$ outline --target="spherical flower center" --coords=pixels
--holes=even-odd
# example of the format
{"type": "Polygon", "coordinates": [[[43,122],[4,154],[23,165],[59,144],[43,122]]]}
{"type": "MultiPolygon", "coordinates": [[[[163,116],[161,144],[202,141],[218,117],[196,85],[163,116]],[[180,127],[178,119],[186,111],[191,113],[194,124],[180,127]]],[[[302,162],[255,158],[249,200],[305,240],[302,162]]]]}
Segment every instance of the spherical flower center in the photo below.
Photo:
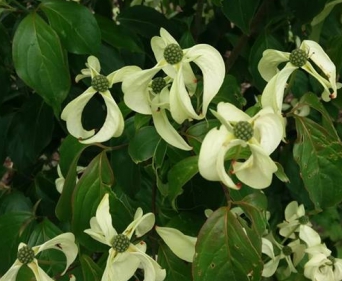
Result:
{"type": "Polygon", "coordinates": [[[125,252],[129,247],[130,243],[130,241],[128,237],[126,235],[122,234],[117,234],[119,235],[114,236],[112,244],[112,248],[118,252],[121,253],[125,252]]]}
{"type": "Polygon", "coordinates": [[[34,251],[29,247],[27,246],[22,246],[24,247],[20,248],[17,254],[17,259],[23,264],[27,264],[31,263],[34,259],[35,255],[34,251]]]}
{"type": "Polygon", "coordinates": [[[164,57],[167,62],[172,65],[179,63],[182,60],[183,56],[183,52],[179,45],[175,44],[169,44],[164,50],[164,57]]]}
{"type": "Polygon", "coordinates": [[[96,75],[92,80],[91,85],[96,91],[101,92],[105,92],[109,87],[109,82],[107,78],[105,76],[101,75],[96,75]]]}
{"type": "Polygon", "coordinates": [[[290,246],[284,246],[282,250],[283,254],[286,256],[288,256],[292,254],[292,250],[290,246]]]}
{"type": "Polygon", "coordinates": [[[303,50],[299,49],[296,49],[292,51],[290,55],[289,60],[294,66],[298,67],[302,67],[307,61],[308,57],[307,53],[303,50]]]}
{"type": "Polygon", "coordinates": [[[162,90],[166,85],[166,84],[165,80],[161,77],[156,77],[156,78],[152,80],[152,84],[151,87],[153,91],[153,92],[157,94],[161,92],[162,90]]]}
{"type": "Polygon", "coordinates": [[[233,132],[236,138],[246,141],[250,140],[253,136],[254,132],[252,125],[249,122],[245,121],[239,121],[235,126],[233,132]]]}
{"type": "Polygon", "coordinates": [[[302,225],[306,225],[309,221],[309,217],[305,215],[299,218],[298,219],[299,223],[302,225]]]}

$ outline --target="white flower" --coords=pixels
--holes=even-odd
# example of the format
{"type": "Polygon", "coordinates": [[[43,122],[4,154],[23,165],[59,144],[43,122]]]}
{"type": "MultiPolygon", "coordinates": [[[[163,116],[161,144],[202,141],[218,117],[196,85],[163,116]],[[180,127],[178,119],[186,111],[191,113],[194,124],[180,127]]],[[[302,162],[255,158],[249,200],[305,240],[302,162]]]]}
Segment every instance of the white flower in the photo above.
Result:
{"type": "Polygon", "coordinates": [[[297,272],[294,266],[297,266],[304,256],[305,245],[300,244],[300,240],[296,240],[292,242],[285,246],[278,243],[273,239],[273,243],[269,240],[265,238],[262,238],[262,253],[268,256],[271,259],[266,263],[264,264],[264,268],[262,274],[265,277],[269,277],[273,275],[276,271],[279,265],[280,259],[285,259],[288,265],[284,271],[283,270],[283,274],[287,277],[293,272],[297,272]],[[279,253],[278,255],[275,255],[273,245],[274,244],[277,246],[279,253]],[[292,261],[291,255],[294,257],[292,261]]]}
{"type": "Polygon", "coordinates": [[[279,229],[279,234],[284,237],[295,239],[296,238],[295,232],[299,232],[300,237],[304,238],[305,240],[301,239],[308,244],[315,243],[311,240],[316,237],[311,235],[313,231],[311,227],[312,225],[309,220],[308,216],[306,216],[304,206],[303,204],[299,205],[297,201],[291,201],[285,209],[285,221],[277,225],[279,229]]]}
{"type": "Polygon", "coordinates": [[[197,237],[194,237],[183,234],[182,232],[174,228],[167,227],[163,227],[155,226],[156,231],[175,255],[180,258],[188,262],[193,262],[195,251],[195,245],[197,241],[197,237]]]}
{"type": "Polygon", "coordinates": [[[155,79],[151,79],[151,74],[154,70],[149,69],[147,70],[142,70],[132,75],[123,81],[122,88],[124,95],[124,100],[127,106],[138,113],[152,115],[154,125],[159,135],[168,143],[182,150],[190,150],[193,148],[188,145],[184,139],[182,138],[171,124],[166,113],[170,108],[170,97],[169,84],[172,79],[168,77],[163,78],[161,77],[156,77],[155,79]]]}
{"type": "Polygon", "coordinates": [[[338,281],[342,280],[342,259],[334,258],[330,256],[328,257],[324,254],[319,253],[312,256],[310,260],[304,265],[304,276],[314,281],[338,281]]]}
{"type": "Polygon", "coordinates": [[[113,137],[117,137],[122,134],[124,126],[124,120],[120,110],[109,90],[115,82],[116,83],[123,81],[124,76],[135,70],[136,68],[132,66],[125,67],[113,72],[107,76],[100,75],[100,64],[97,58],[93,56],[89,56],[86,64],[87,68],[80,71],[83,73],[76,76],[76,82],[86,77],[91,77],[92,81],[92,85],[84,92],[65,107],[61,114],[61,118],[66,121],[67,128],[70,134],[79,139],[81,142],[86,144],[106,141],[113,137]],[[88,102],[97,92],[102,96],[107,109],[107,114],[104,123],[99,131],[95,133],[94,129],[89,131],[84,129],[81,121],[84,108],[88,102]]]}
{"type": "Polygon", "coordinates": [[[218,51],[209,45],[205,44],[196,45],[188,49],[182,50],[176,41],[165,29],[161,28],[160,33],[161,37],[153,37],[151,41],[151,46],[157,61],[157,65],[151,69],[141,71],[133,74],[124,81],[123,90],[126,96],[125,101],[128,107],[138,112],[146,112],[143,114],[149,114],[150,110],[147,105],[141,106],[139,102],[143,99],[146,87],[157,73],[162,69],[173,81],[170,91],[169,98],[171,116],[179,125],[188,119],[202,119],[205,117],[209,104],[220,88],[225,75],[225,67],[222,57],[218,51]],[[197,84],[197,80],[190,66],[190,62],[194,63],[201,69],[203,76],[203,91],[202,112],[198,115],[192,104],[191,97],[195,92],[197,84]]]}
{"type": "Polygon", "coordinates": [[[217,114],[213,112],[222,124],[219,128],[214,128],[208,132],[203,141],[199,156],[199,173],[206,179],[212,181],[221,181],[227,186],[235,189],[239,189],[239,185],[234,183],[226,171],[225,166],[225,158],[228,153],[233,153],[231,165],[233,169],[229,172],[236,175],[240,181],[254,188],[267,188],[271,183],[272,175],[278,168],[269,156],[277,147],[282,138],[283,130],[282,118],[270,108],[264,108],[253,117],[249,116],[245,113],[231,104],[222,102],[218,104],[217,114]],[[237,160],[244,157],[240,153],[240,148],[248,147],[251,154],[243,163],[237,160]]]}
{"type": "Polygon", "coordinates": [[[267,106],[271,106],[276,112],[281,110],[286,83],[289,77],[296,69],[301,68],[316,78],[324,88],[322,95],[323,101],[328,101],[332,98],[336,98],[337,90],[340,86],[336,81],[336,67],[321,47],[316,42],[309,40],[304,40],[300,46],[300,48],[295,50],[291,53],[278,51],[271,49],[264,51],[263,56],[258,65],[258,68],[261,75],[268,83],[263,92],[261,102],[263,107],[267,106]],[[314,62],[317,67],[320,68],[325,75],[325,77],[321,76],[315,69],[310,62],[309,59],[314,62]],[[278,65],[284,62],[288,62],[283,69],[279,71],[278,65]]]}
{"type": "Polygon", "coordinates": [[[166,275],[165,270],[160,267],[158,263],[145,253],[146,251],[146,244],[142,241],[134,245],[130,241],[135,231],[136,237],[141,237],[153,227],[155,220],[154,213],[148,213],[144,215],[142,209],[138,208],[134,216],[134,220],[126,229],[122,234],[118,234],[112,225],[112,220],[109,209],[109,194],[105,194],[97,209],[95,217],[91,218],[90,223],[91,228],[84,231],[92,237],[92,238],[106,245],[110,246],[106,267],[102,277],[102,281],[114,280],[119,281],[125,281],[130,279],[138,268],[144,268],[145,280],[154,281],[163,281],[166,275]]]}
{"type": "Polygon", "coordinates": [[[20,243],[18,249],[18,257],[12,266],[0,279],[0,281],[14,281],[21,266],[26,265],[31,269],[37,281],[53,281],[39,266],[37,259],[35,257],[41,252],[48,249],[55,249],[61,251],[65,254],[66,258],[66,266],[64,270],[61,274],[62,276],[66,271],[70,265],[75,259],[77,255],[78,249],[75,243],[75,236],[71,233],[66,233],[59,235],[52,239],[47,241],[41,245],[32,247],[32,248],[28,246],[24,243],[20,243]]]}
{"type": "MultiPolygon", "coordinates": [[[[60,166],[59,164],[57,167],[58,178],[55,180],[55,184],[56,188],[59,193],[62,193],[65,181],[65,179],[61,171],[60,166]]],[[[83,171],[87,168],[80,166],[78,166],[77,165],[76,170],[77,175],[83,173],[83,171]]],[[[76,175],[76,180],[75,178],[76,183],[78,182],[78,178],[76,175]]]]}

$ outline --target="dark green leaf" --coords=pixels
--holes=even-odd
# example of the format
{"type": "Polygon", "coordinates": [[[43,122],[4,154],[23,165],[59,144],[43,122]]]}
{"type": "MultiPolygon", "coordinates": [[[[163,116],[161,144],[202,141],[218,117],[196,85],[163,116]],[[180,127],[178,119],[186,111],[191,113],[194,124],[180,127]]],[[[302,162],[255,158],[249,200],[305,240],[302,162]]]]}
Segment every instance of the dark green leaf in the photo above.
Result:
{"type": "Polygon", "coordinates": [[[0,215],[2,215],[8,213],[31,212],[32,210],[32,204],[29,198],[25,196],[22,192],[16,191],[11,192],[11,193],[1,196],[0,201],[0,215]]]}
{"type": "Polygon", "coordinates": [[[155,9],[140,5],[137,5],[120,12],[117,19],[123,27],[128,28],[132,31],[149,39],[154,36],[159,34],[160,27],[164,27],[166,29],[170,32],[174,31],[174,26],[160,13],[155,10],[155,9]]]}
{"type": "Polygon", "coordinates": [[[16,259],[19,242],[19,237],[20,231],[27,221],[28,222],[32,217],[32,213],[28,212],[22,212],[18,213],[14,213],[6,214],[0,216],[0,227],[1,231],[0,248],[1,253],[7,253],[2,255],[1,259],[0,268],[0,275],[4,274],[12,265],[16,259]]]}
{"type": "Polygon", "coordinates": [[[228,19],[239,27],[245,34],[249,34],[251,21],[254,15],[259,3],[259,0],[235,0],[233,1],[223,1],[223,5],[222,10],[224,14],[228,19]]]}
{"type": "Polygon", "coordinates": [[[138,163],[150,159],[153,155],[160,138],[159,134],[156,131],[154,127],[150,126],[146,126],[137,131],[136,135],[132,139],[129,144],[128,151],[132,159],[135,163],[138,163]]]}
{"type": "Polygon", "coordinates": [[[93,15],[88,8],[71,1],[50,0],[42,2],[39,6],[47,16],[52,27],[58,34],[65,48],[70,52],[77,54],[92,54],[97,52],[101,43],[101,32],[93,15]]]}
{"type": "Polygon", "coordinates": [[[8,133],[7,140],[7,153],[20,171],[37,160],[44,148],[50,143],[54,127],[54,116],[49,106],[38,96],[32,96],[22,107],[15,115],[12,120],[11,126],[8,133]]]}
{"type": "Polygon", "coordinates": [[[105,152],[102,152],[92,160],[78,182],[73,193],[72,202],[72,228],[79,241],[88,248],[94,248],[94,240],[88,235],[84,233],[84,230],[90,227],[89,222],[91,218],[95,213],[99,203],[105,193],[110,192],[110,188],[114,180],[112,171],[107,158],[105,152]]]}
{"type": "Polygon", "coordinates": [[[299,1],[295,0],[290,0],[289,3],[289,7],[291,8],[296,19],[300,21],[302,24],[310,22],[312,19],[322,11],[327,1],[328,0],[318,0],[314,2],[313,2],[309,0],[303,0],[299,1]],[[310,7],[310,9],[307,8],[310,7]]]}
{"type": "Polygon", "coordinates": [[[101,16],[96,15],[96,19],[101,29],[102,39],[107,43],[116,48],[123,49],[133,52],[143,52],[141,45],[140,38],[136,35],[120,25],[118,25],[113,21],[101,16]]]}
{"type": "Polygon", "coordinates": [[[196,252],[193,264],[193,269],[194,281],[205,281],[209,280],[222,281],[241,281],[260,280],[263,266],[261,259],[261,239],[256,233],[252,231],[243,223],[242,224],[239,218],[226,207],[222,207],[216,211],[211,215],[203,226],[199,234],[196,246],[196,252]],[[258,241],[257,245],[252,243],[258,241]]]}
{"type": "Polygon", "coordinates": [[[101,280],[102,272],[101,268],[88,256],[85,255],[81,255],[80,258],[81,265],[82,269],[83,277],[82,281],[99,281],[101,280]]]}
{"type": "Polygon", "coordinates": [[[323,127],[309,119],[297,116],[299,117],[295,117],[297,130],[299,138],[297,144],[295,144],[293,153],[296,161],[299,164],[301,173],[305,186],[309,193],[312,201],[315,205],[316,209],[320,209],[334,206],[342,201],[342,190],[340,187],[340,183],[342,180],[342,145],[340,141],[329,137],[329,132],[323,127]]]}
{"type": "Polygon", "coordinates": [[[174,209],[176,209],[176,203],[175,201],[178,196],[183,193],[182,187],[195,175],[198,173],[198,156],[193,156],[184,159],[180,161],[175,165],[171,168],[168,174],[168,196],[171,202],[174,209]]]}
{"type": "Polygon", "coordinates": [[[18,76],[28,85],[35,90],[38,94],[42,96],[46,103],[53,107],[55,114],[59,114],[61,104],[69,92],[70,82],[69,72],[65,55],[58,37],[54,30],[36,13],[32,13],[25,17],[19,25],[16,31],[13,41],[13,57],[14,63],[18,76]]]}

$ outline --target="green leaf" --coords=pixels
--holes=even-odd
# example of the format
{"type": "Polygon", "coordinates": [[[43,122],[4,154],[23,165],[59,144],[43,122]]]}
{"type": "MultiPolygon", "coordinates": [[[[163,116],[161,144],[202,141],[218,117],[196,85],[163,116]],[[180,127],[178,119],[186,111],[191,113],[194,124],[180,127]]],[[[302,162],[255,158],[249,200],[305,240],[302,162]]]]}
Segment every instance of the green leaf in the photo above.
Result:
{"type": "Polygon", "coordinates": [[[30,212],[32,211],[32,204],[29,198],[25,196],[22,192],[13,190],[15,191],[8,194],[4,195],[0,197],[0,215],[2,215],[8,213],[30,212]]]}
{"type": "Polygon", "coordinates": [[[80,256],[80,260],[83,276],[83,281],[101,281],[102,271],[101,269],[89,256],[83,255],[80,256]]]}
{"type": "Polygon", "coordinates": [[[239,27],[245,34],[249,34],[250,30],[250,24],[253,17],[259,4],[259,0],[236,0],[232,1],[223,1],[223,5],[222,10],[224,14],[228,19],[239,27]]]}
{"type": "Polygon", "coordinates": [[[72,211],[72,196],[76,183],[76,172],[78,161],[84,149],[91,145],[86,145],[82,144],[75,138],[69,135],[63,142],[60,149],[61,159],[60,163],[62,175],[65,177],[65,181],[62,193],[56,207],[56,214],[58,218],[62,221],[66,221],[71,219],[72,211]]]}
{"type": "Polygon", "coordinates": [[[84,6],[74,2],[70,1],[49,0],[42,3],[39,6],[46,15],[49,21],[51,26],[59,36],[64,46],[69,52],[77,54],[92,54],[97,52],[101,43],[101,32],[93,15],[89,9],[84,6]]]}
{"type": "Polygon", "coordinates": [[[158,262],[161,267],[167,269],[167,273],[166,277],[163,281],[190,281],[192,280],[191,275],[191,265],[190,263],[186,263],[175,255],[173,253],[168,247],[167,245],[163,244],[162,243],[159,247],[158,254],[158,262]]]}
{"type": "Polygon", "coordinates": [[[304,0],[299,1],[297,0],[289,0],[288,4],[290,9],[292,10],[295,17],[301,24],[307,23],[309,22],[317,15],[323,10],[325,5],[328,0],[316,0],[318,1],[304,0]]]}
{"type": "Polygon", "coordinates": [[[53,113],[50,109],[39,96],[34,95],[24,103],[22,107],[15,115],[12,120],[7,137],[7,154],[15,164],[18,169],[22,170],[36,161],[45,147],[50,143],[54,127],[54,118],[53,113]]]}
{"type": "Polygon", "coordinates": [[[19,212],[17,213],[13,213],[5,214],[0,216],[0,227],[1,231],[0,238],[0,250],[3,254],[1,258],[0,269],[0,275],[4,274],[12,265],[16,259],[19,242],[19,238],[20,232],[27,221],[28,222],[32,217],[32,213],[28,212],[19,212]]]}
{"type": "Polygon", "coordinates": [[[61,104],[69,92],[70,82],[69,72],[65,55],[57,35],[53,29],[36,13],[31,13],[25,17],[19,25],[14,36],[13,43],[13,58],[16,71],[19,77],[28,85],[35,90],[38,94],[42,96],[46,103],[50,105],[54,110],[55,114],[59,114],[61,104]]]}
{"type": "Polygon", "coordinates": [[[130,142],[128,147],[128,151],[132,159],[135,163],[137,163],[145,161],[149,159],[153,156],[155,150],[160,139],[160,137],[155,128],[151,126],[146,126],[137,131],[136,135],[133,138],[130,142]]]}
{"type": "Polygon", "coordinates": [[[222,124],[216,119],[211,119],[213,120],[202,121],[193,125],[188,129],[186,133],[189,137],[188,138],[189,143],[193,148],[196,154],[199,154],[201,146],[203,140],[206,135],[212,128],[217,127],[222,124]]]}
{"type": "Polygon", "coordinates": [[[140,38],[136,35],[120,25],[118,25],[113,21],[99,15],[96,15],[96,19],[101,30],[102,38],[105,42],[112,46],[116,48],[127,50],[131,52],[137,52],[141,53],[144,52],[140,38]]]}
{"type": "Polygon", "coordinates": [[[342,145],[340,141],[331,138],[326,128],[321,126],[309,119],[297,116],[299,117],[295,117],[298,136],[298,142],[295,144],[293,153],[296,161],[300,167],[301,175],[303,179],[305,187],[308,191],[311,199],[315,206],[318,210],[336,205],[342,201],[342,190],[340,187],[340,183],[342,180],[342,145]]]}
{"type": "Polygon", "coordinates": [[[176,203],[175,201],[178,196],[183,193],[182,187],[195,175],[198,173],[198,156],[191,156],[180,161],[171,168],[168,174],[168,196],[171,202],[174,209],[176,209],[176,203]]]}
{"type": "Polygon", "coordinates": [[[150,39],[152,37],[159,34],[160,27],[163,27],[171,32],[175,29],[173,25],[165,18],[165,16],[155,10],[155,9],[140,5],[136,5],[138,6],[133,6],[122,11],[120,13],[117,18],[117,19],[123,27],[127,28],[136,33],[150,39]]]}
{"type": "Polygon", "coordinates": [[[91,161],[78,182],[73,193],[72,202],[72,229],[74,233],[78,238],[79,242],[89,248],[97,249],[94,245],[94,240],[88,235],[84,233],[84,230],[90,227],[89,222],[91,218],[95,213],[99,203],[105,193],[110,192],[110,188],[114,180],[113,174],[105,152],[102,152],[91,161]]]}
{"type": "Polygon", "coordinates": [[[194,281],[205,281],[209,280],[222,281],[241,281],[260,280],[263,267],[261,256],[261,239],[258,234],[253,231],[241,222],[241,218],[237,218],[227,207],[222,207],[214,212],[208,219],[201,229],[196,246],[196,252],[193,264],[193,273],[194,281]],[[254,244],[255,240],[259,243],[254,244]]]}

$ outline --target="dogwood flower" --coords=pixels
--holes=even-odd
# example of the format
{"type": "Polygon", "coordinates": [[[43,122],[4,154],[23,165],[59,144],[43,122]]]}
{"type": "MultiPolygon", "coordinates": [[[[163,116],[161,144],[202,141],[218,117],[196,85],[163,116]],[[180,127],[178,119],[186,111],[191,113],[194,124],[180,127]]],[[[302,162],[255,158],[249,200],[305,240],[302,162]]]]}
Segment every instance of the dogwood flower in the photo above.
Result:
{"type": "Polygon", "coordinates": [[[336,67],[321,47],[320,45],[313,41],[309,40],[304,40],[298,49],[296,49],[290,53],[269,49],[263,52],[263,56],[259,62],[258,68],[261,75],[268,83],[265,88],[262,95],[261,102],[263,107],[267,106],[271,106],[276,112],[281,110],[286,83],[289,77],[296,69],[301,68],[317,79],[323,87],[322,100],[327,101],[333,98],[336,98],[337,90],[340,86],[340,84],[336,82],[336,67]],[[325,76],[325,78],[317,72],[309,60],[315,63],[316,66],[321,69],[325,76]],[[287,62],[283,69],[279,71],[278,65],[284,62],[287,62]]]}
{"type": "Polygon", "coordinates": [[[327,257],[323,254],[317,254],[312,257],[304,266],[304,276],[313,281],[325,281],[329,280],[334,281],[338,281],[342,280],[342,259],[338,259],[331,256],[327,257]]]}
{"type": "Polygon", "coordinates": [[[152,115],[153,121],[158,134],[168,143],[182,150],[190,150],[192,149],[178,133],[175,128],[171,124],[166,113],[170,108],[170,96],[169,83],[173,80],[169,77],[157,77],[151,80],[151,74],[149,74],[155,70],[147,69],[149,70],[142,70],[136,73],[137,75],[133,74],[128,78],[123,81],[122,88],[124,95],[125,104],[130,108],[135,111],[142,114],[152,115]],[[141,93],[137,96],[137,92],[141,93]]]}
{"type": "Polygon", "coordinates": [[[65,254],[66,258],[66,266],[64,270],[61,275],[63,275],[75,259],[77,255],[78,251],[77,245],[75,243],[75,236],[71,233],[64,233],[59,235],[54,238],[47,241],[41,245],[32,247],[32,248],[24,243],[20,243],[18,249],[17,259],[11,267],[0,279],[0,281],[15,281],[19,270],[23,265],[27,265],[32,271],[37,281],[53,281],[53,279],[49,277],[39,265],[36,256],[41,252],[48,249],[55,249],[61,251],[65,254]]]}
{"type": "MultiPolygon", "coordinates": [[[[297,201],[291,201],[285,209],[285,221],[277,225],[279,229],[279,234],[284,237],[295,239],[296,237],[295,233],[299,231],[300,237],[307,237],[307,239],[311,239],[314,237],[310,234],[312,229],[311,227],[312,225],[309,220],[308,216],[306,216],[304,206],[303,204],[299,205],[297,201]]],[[[310,243],[308,240],[304,242],[310,243]]]]}
{"type": "Polygon", "coordinates": [[[160,28],[160,37],[156,36],[151,39],[151,46],[155,56],[157,63],[152,69],[144,70],[133,74],[124,81],[123,90],[125,94],[130,92],[129,99],[127,96],[125,101],[129,107],[138,112],[144,112],[149,115],[150,110],[147,105],[141,106],[140,102],[145,96],[146,87],[157,73],[162,69],[173,81],[170,89],[169,100],[169,108],[172,117],[179,125],[188,119],[194,119],[199,120],[205,117],[209,104],[220,88],[225,75],[225,67],[222,57],[218,51],[209,45],[205,44],[199,44],[187,49],[182,50],[176,41],[165,29],[160,28]],[[198,66],[202,72],[203,76],[203,91],[202,112],[198,115],[192,104],[191,97],[195,93],[197,81],[189,62],[192,62],[198,66]]]}
{"type": "Polygon", "coordinates": [[[62,112],[61,118],[66,121],[67,128],[70,134],[79,139],[81,143],[87,144],[97,142],[103,142],[108,140],[113,137],[117,137],[122,134],[124,126],[124,120],[120,110],[109,90],[115,82],[116,83],[121,82],[125,75],[129,74],[132,70],[136,70],[134,66],[130,66],[124,67],[106,76],[100,74],[101,67],[98,59],[93,56],[89,56],[86,64],[87,68],[81,70],[81,74],[77,75],[75,80],[77,82],[86,77],[91,77],[92,80],[91,85],[88,89],[66,106],[62,112]],[[107,114],[104,123],[99,131],[96,134],[94,129],[90,130],[85,130],[82,125],[81,119],[84,108],[88,102],[96,93],[99,93],[103,99],[107,109],[107,114]]]}
{"type": "Polygon", "coordinates": [[[134,245],[130,241],[135,232],[137,238],[142,236],[152,229],[155,222],[155,217],[153,213],[148,213],[144,215],[141,208],[137,209],[132,223],[128,225],[124,232],[119,235],[112,225],[112,220],[109,209],[109,193],[105,194],[96,211],[96,216],[91,218],[90,223],[90,229],[86,229],[84,232],[88,234],[94,239],[110,247],[105,270],[102,277],[102,281],[112,280],[125,281],[130,279],[138,268],[144,268],[145,280],[156,281],[163,281],[166,275],[165,270],[160,267],[158,263],[145,253],[146,251],[146,244],[142,241],[134,245]]]}
{"type": "Polygon", "coordinates": [[[166,244],[176,256],[188,262],[193,262],[195,251],[195,245],[197,241],[197,237],[194,237],[183,234],[182,232],[174,228],[155,226],[156,231],[166,244]]]}
{"type": "Polygon", "coordinates": [[[269,156],[275,150],[282,138],[283,132],[281,116],[273,112],[271,107],[261,109],[254,117],[251,117],[233,105],[228,103],[220,102],[217,107],[217,113],[213,112],[222,124],[219,128],[214,128],[209,131],[205,137],[202,144],[199,155],[199,173],[206,179],[212,181],[220,181],[230,188],[239,189],[241,184],[235,184],[227,173],[225,167],[225,158],[228,153],[236,153],[231,164],[232,168],[231,173],[236,175],[239,180],[251,187],[261,189],[269,186],[272,179],[272,175],[277,169],[276,165],[269,156]],[[245,148],[248,147],[251,155],[243,162],[236,160],[243,156],[239,154],[240,148],[245,148]]]}
{"type": "Polygon", "coordinates": [[[298,272],[295,268],[297,266],[304,256],[305,245],[301,244],[299,240],[292,241],[292,242],[285,246],[278,243],[273,239],[273,243],[269,240],[265,238],[262,238],[262,253],[266,255],[270,260],[266,263],[264,265],[262,276],[269,277],[273,275],[276,271],[279,265],[280,259],[285,259],[288,266],[283,270],[283,274],[287,277],[293,272],[298,272]],[[273,244],[278,248],[279,254],[275,256],[273,244]]]}

